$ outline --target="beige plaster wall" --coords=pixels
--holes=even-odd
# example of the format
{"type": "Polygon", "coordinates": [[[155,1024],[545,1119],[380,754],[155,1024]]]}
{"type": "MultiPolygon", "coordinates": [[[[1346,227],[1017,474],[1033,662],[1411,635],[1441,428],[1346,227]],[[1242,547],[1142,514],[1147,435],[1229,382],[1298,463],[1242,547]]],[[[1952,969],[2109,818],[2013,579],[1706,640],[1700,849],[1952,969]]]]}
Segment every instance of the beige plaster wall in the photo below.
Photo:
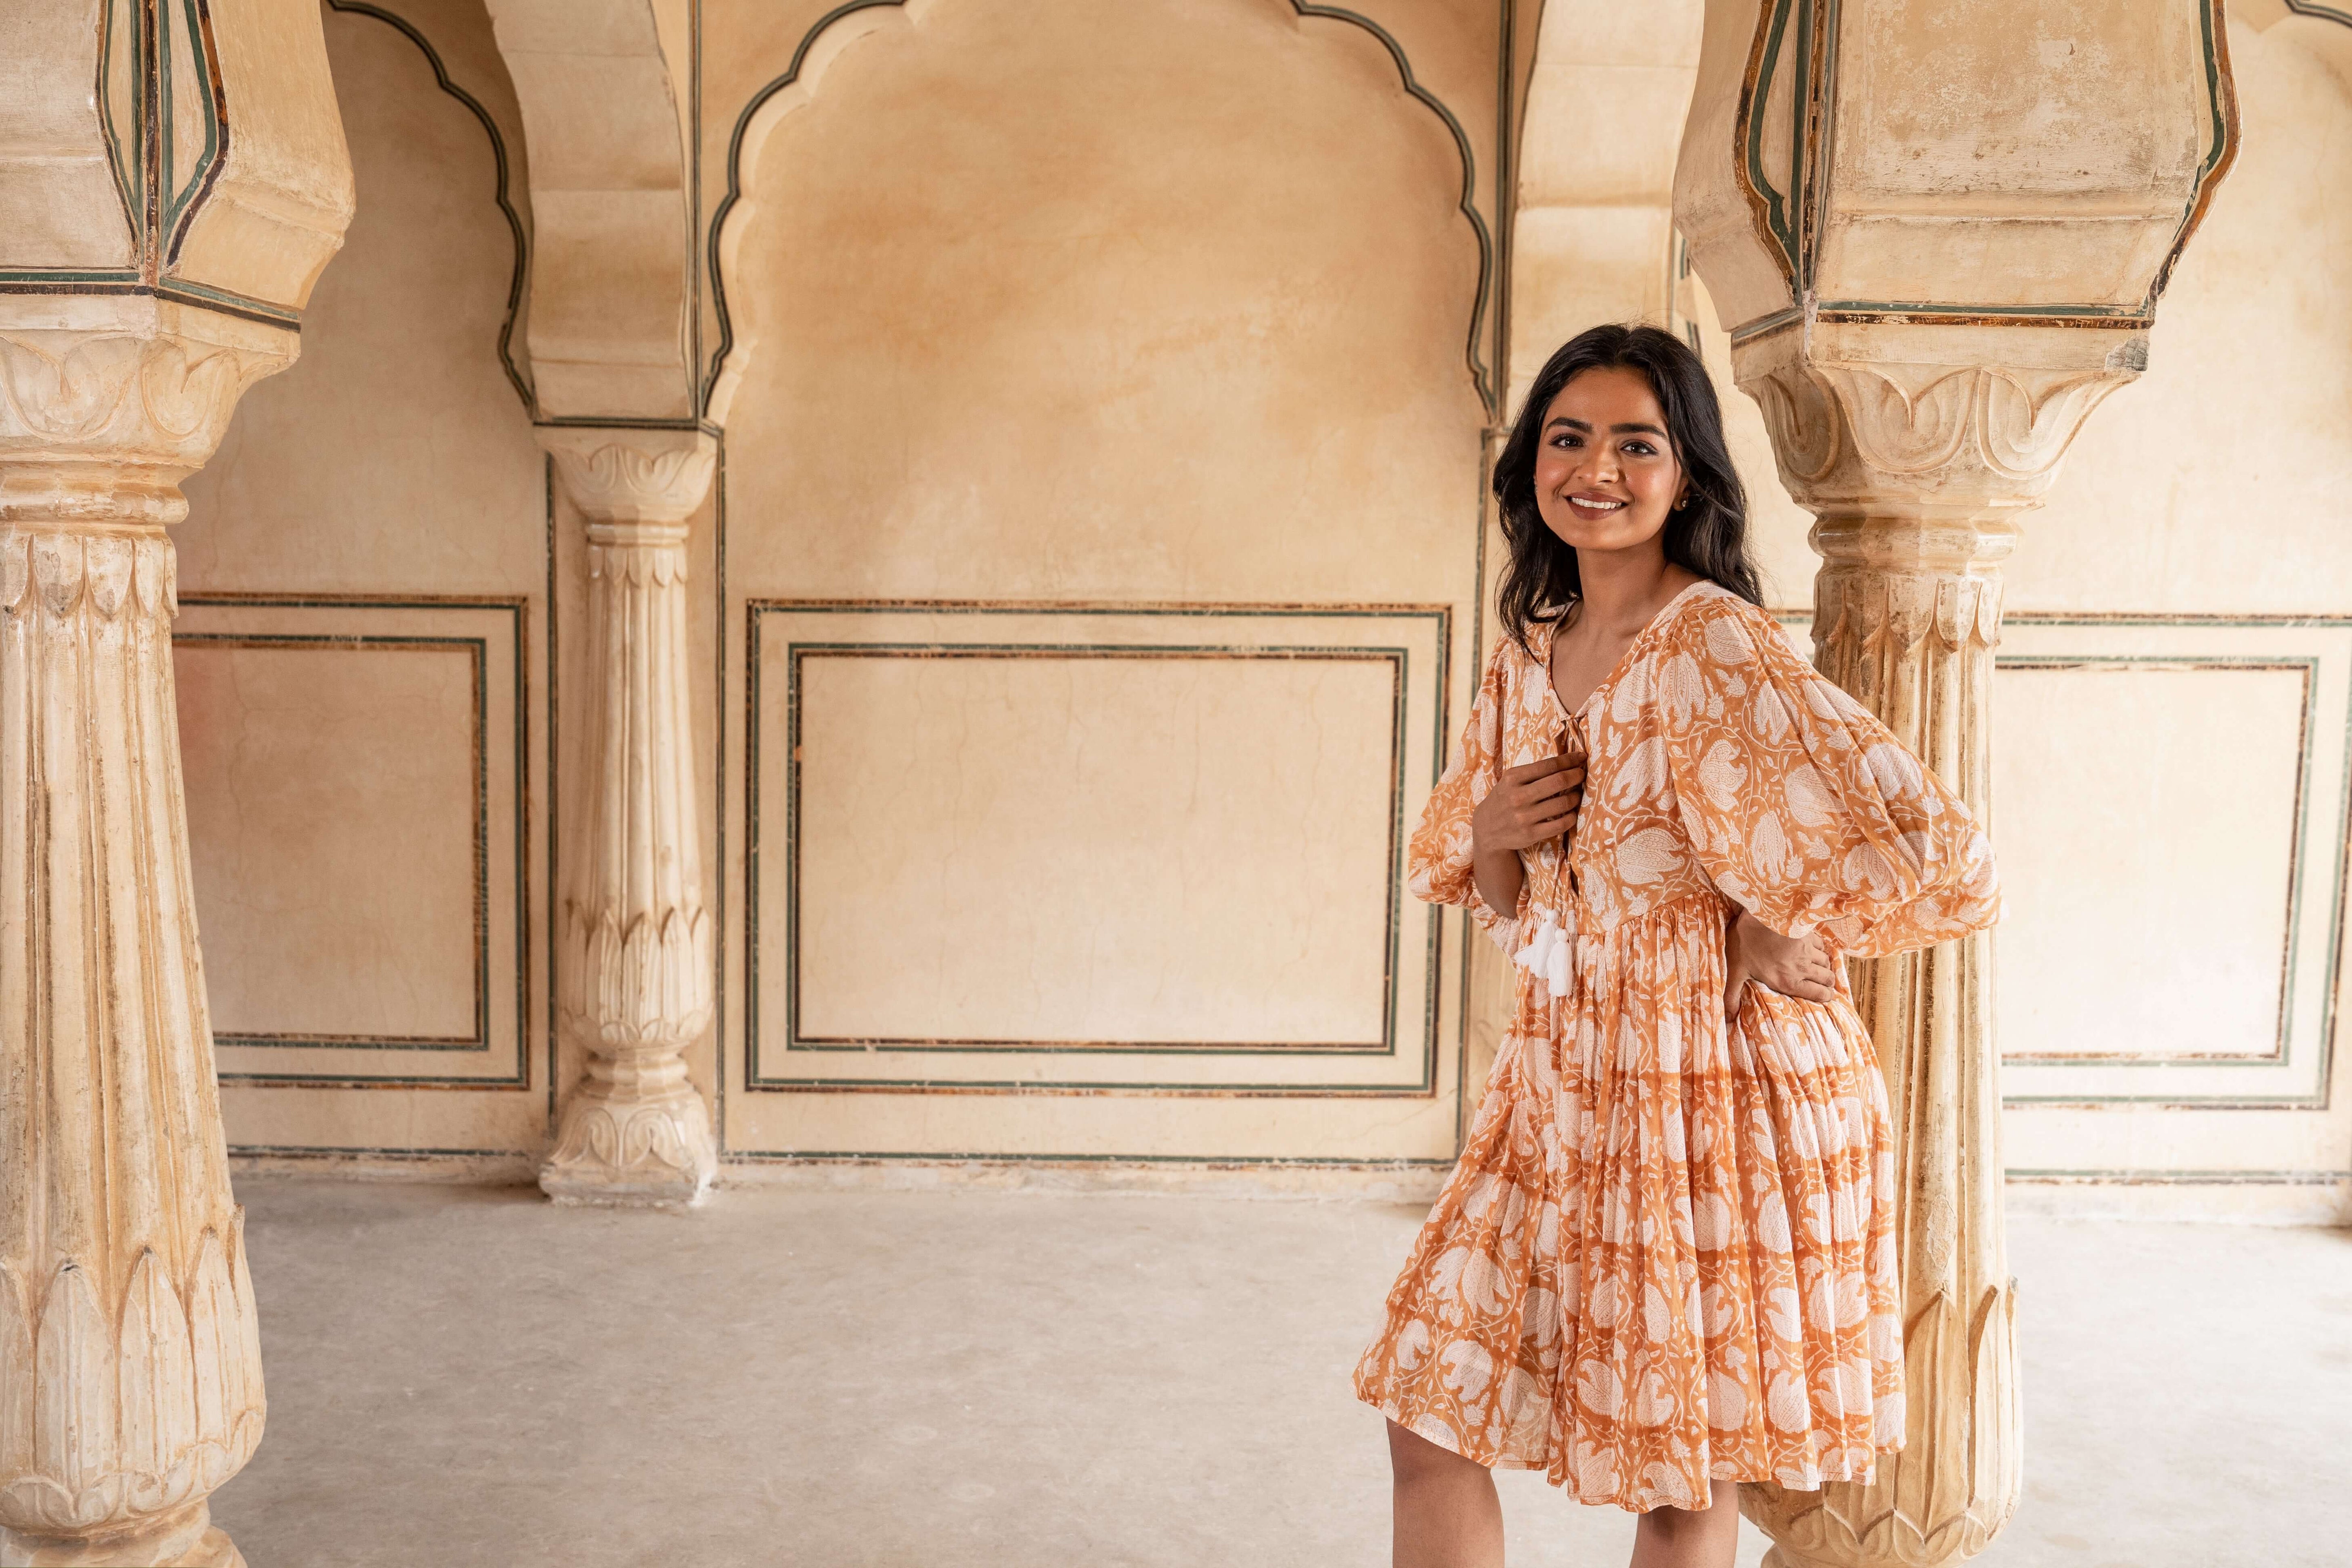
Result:
{"type": "MultiPolygon", "coordinates": [[[[306,313],[301,360],[245,398],[214,462],[189,482],[190,518],[176,530],[183,598],[177,666],[195,885],[232,1146],[280,1152],[434,1150],[509,1155],[537,1151],[548,1119],[546,890],[549,513],[543,466],[522,400],[498,355],[517,262],[490,132],[440,84],[425,49],[383,19],[328,8],[325,33],[357,182],[360,212],[306,313]]],[[[519,216],[526,214],[519,118],[479,0],[399,0],[397,9],[497,127],[519,216]]]]}
{"type": "MultiPolygon", "coordinates": [[[[1454,1144],[1455,985],[1436,923],[1396,885],[1400,827],[1417,813],[1464,688],[1476,595],[1482,399],[1466,353],[1481,284],[1478,234],[1459,209],[1465,163],[1445,120],[1407,94],[1389,50],[1360,26],[1301,19],[1281,0],[940,2],[827,53],[821,79],[759,139],[725,287],[745,354],[726,430],[727,821],[731,855],[728,1142],[730,1152],[1447,1160],[1454,1144]]],[[[1494,115],[1493,12],[1391,6],[1417,77],[1467,82],[1463,126],[1494,115]]],[[[706,127],[792,32],[716,5],[705,12],[706,127]]]]}

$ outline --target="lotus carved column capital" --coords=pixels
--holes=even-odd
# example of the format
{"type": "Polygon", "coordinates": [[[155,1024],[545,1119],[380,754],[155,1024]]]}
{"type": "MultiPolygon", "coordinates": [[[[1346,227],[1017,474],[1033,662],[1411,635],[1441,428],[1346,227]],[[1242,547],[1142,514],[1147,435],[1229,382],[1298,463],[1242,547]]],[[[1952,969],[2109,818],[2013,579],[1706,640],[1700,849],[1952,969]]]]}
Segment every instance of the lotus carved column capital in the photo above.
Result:
{"type": "Polygon", "coordinates": [[[603,426],[541,426],[534,431],[542,447],[553,457],[566,496],[593,525],[603,523],[663,523],[681,525],[702,505],[715,471],[717,451],[714,437],[700,431],[603,426]]]}
{"type": "Polygon", "coordinates": [[[1823,518],[1850,514],[1934,520],[1993,520],[2038,506],[2086,416],[2111,392],[2136,377],[2146,363],[2146,329],[1890,326],[1807,330],[1800,321],[1735,346],[1736,380],[1765,413],[1783,482],[1798,503],[1823,518]]]}
{"type": "Polygon", "coordinates": [[[178,484],[211,458],[247,388],[295,361],[299,340],[291,331],[134,297],[74,302],[49,321],[18,319],[0,327],[0,521],[98,521],[165,526],[184,518],[187,506],[178,484]]]}

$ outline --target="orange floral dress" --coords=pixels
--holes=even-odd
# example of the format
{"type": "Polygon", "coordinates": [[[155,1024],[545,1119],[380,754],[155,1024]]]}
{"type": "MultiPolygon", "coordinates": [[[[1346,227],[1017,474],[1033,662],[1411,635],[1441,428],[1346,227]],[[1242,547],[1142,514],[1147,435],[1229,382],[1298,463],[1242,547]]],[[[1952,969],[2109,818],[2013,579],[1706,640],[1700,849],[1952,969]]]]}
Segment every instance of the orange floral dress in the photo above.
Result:
{"type": "Polygon", "coordinates": [[[1435,790],[1411,846],[1412,887],[1423,900],[1463,906],[1519,963],[1516,1007],[1465,1150],[1388,1301],[1385,1326],[1354,1376],[1358,1396],[1423,1437],[1487,1466],[1540,1469],[1578,1500],[1633,1509],[1706,1507],[1711,1480],[1769,1480],[1798,1489],[1872,1478],[1877,1451],[1903,1444],[1903,1345],[1885,1088],[1850,997],[1817,1005],[1751,986],[1727,1021],[1725,939],[1735,904],[1790,936],[1821,932],[1844,956],[1882,955],[1958,937],[1992,924],[2000,906],[1989,846],[1969,810],[1871,715],[1810,667],[1767,613],[1704,582],[1663,610],[1573,717],[1562,710],[1549,680],[1550,627],[1496,647],[1457,756],[1435,790]],[[1509,918],[1486,906],[1473,882],[1470,815],[1503,769],[1558,753],[1571,725],[1584,742],[1590,773],[1571,849],[1531,848],[1520,906],[1509,918]]]}

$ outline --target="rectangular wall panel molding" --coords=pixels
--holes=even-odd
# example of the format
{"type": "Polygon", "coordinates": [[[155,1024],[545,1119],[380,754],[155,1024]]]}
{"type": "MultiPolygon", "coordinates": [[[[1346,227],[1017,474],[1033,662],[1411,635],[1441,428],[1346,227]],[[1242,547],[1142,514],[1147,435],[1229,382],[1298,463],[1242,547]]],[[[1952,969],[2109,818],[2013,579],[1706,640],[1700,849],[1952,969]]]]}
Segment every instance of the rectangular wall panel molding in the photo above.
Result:
{"type": "Polygon", "coordinates": [[[526,754],[525,607],[521,601],[188,598],[183,601],[173,645],[195,890],[221,1081],[234,1085],[496,1088],[530,1084],[531,867],[526,754]]]}
{"type": "Polygon", "coordinates": [[[1422,1157],[1454,1064],[1440,1047],[1442,1010],[1451,1016],[1442,917],[1404,888],[1404,843],[1445,756],[1452,615],[1444,607],[940,605],[750,600],[741,610],[740,882],[728,1118],[730,1152],[863,1156],[1034,1153],[1041,1157],[1399,1159],[1422,1157]],[[1419,1101],[1404,1147],[1378,1134],[1394,1100],[1419,1101]]]}
{"type": "Polygon", "coordinates": [[[2013,616],[2005,629],[1996,678],[1995,841],[2004,858],[2011,912],[2000,931],[2000,1030],[2010,1104],[2321,1108],[2328,1102],[2343,933],[2347,801],[2352,793],[2352,620],[2072,619],[2013,616]]]}

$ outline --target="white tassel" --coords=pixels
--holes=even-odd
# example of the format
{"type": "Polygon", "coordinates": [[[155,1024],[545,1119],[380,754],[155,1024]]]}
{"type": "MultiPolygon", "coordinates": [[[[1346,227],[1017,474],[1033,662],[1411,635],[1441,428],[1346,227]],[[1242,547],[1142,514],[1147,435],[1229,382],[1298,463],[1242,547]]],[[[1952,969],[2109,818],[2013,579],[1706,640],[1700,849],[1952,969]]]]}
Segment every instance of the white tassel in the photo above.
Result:
{"type": "Polygon", "coordinates": [[[1515,956],[1515,964],[1545,980],[1550,995],[1561,999],[1570,994],[1572,979],[1572,945],[1575,933],[1572,912],[1564,927],[1551,910],[1544,910],[1535,932],[1515,956]]]}

